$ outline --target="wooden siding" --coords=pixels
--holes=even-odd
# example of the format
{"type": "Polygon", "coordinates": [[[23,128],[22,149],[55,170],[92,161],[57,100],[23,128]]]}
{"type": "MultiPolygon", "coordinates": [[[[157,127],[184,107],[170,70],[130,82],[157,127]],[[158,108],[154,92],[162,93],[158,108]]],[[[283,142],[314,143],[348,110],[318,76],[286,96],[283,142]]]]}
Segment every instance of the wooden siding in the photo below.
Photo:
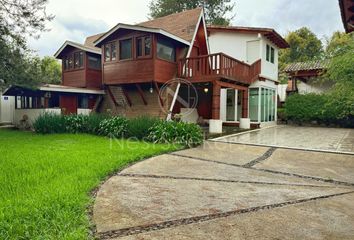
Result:
{"type": "Polygon", "coordinates": [[[175,77],[177,72],[177,63],[170,62],[165,60],[157,59],[155,60],[154,69],[154,79],[156,82],[160,82],[163,83],[168,81],[175,77]]]}
{"type": "Polygon", "coordinates": [[[104,84],[115,84],[134,83],[149,82],[154,80],[154,63],[153,59],[141,59],[137,60],[130,60],[111,63],[105,63],[103,68],[104,74],[103,73],[104,78],[103,80],[104,84]]]}
{"type": "Polygon", "coordinates": [[[102,84],[102,72],[101,70],[97,70],[88,68],[87,70],[86,68],[86,87],[89,88],[101,88],[102,84]]]}
{"type": "Polygon", "coordinates": [[[79,70],[65,71],[63,72],[63,76],[62,85],[76,87],[86,87],[85,73],[85,69],[81,69],[79,70]]]}

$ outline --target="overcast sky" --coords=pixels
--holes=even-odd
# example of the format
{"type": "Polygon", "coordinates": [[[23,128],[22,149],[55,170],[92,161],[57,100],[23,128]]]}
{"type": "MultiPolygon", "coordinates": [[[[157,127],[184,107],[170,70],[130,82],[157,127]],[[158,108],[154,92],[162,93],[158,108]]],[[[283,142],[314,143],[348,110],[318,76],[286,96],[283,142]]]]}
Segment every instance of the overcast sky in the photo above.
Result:
{"type": "MultiPolygon", "coordinates": [[[[50,0],[47,8],[47,12],[55,15],[55,19],[46,25],[51,31],[43,33],[39,40],[30,39],[29,44],[31,48],[37,51],[40,56],[49,55],[53,55],[58,48],[63,44],[65,40],[70,40],[82,43],[87,36],[107,31],[119,22],[131,24],[138,23],[147,20],[148,16],[148,1],[140,0],[102,0],[98,1],[86,0],[50,0]]],[[[338,0],[236,0],[236,6],[234,10],[235,17],[231,25],[259,27],[269,27],[274,29],[284,36],[289,31],[295,30],[303,26],[307,26],[313,31],[323,40],[325,36],[330,36],[332,32],[337,30],[344,31],[341,20],[338,0]]]]}

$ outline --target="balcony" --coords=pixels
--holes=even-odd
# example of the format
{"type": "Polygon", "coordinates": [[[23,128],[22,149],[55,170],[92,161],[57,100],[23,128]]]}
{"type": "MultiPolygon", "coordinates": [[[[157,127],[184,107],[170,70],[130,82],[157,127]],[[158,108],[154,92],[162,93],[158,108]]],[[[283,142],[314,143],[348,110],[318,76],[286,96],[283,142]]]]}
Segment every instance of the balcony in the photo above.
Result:
{"type": "Polygon", "coordinates": [[[230,81],[236,84],[249,85],[255,81],[256,81],[258,77],[261,72],[261,61],[260,59],[255,62],[251,65],[241,61],[235,59],[225,54],[221,53],[214,54],[200,56],[182,59],[178,62],[178,72],[177,76],[188,80],[192,82],[207,82],[221,79],[230,81]]]}

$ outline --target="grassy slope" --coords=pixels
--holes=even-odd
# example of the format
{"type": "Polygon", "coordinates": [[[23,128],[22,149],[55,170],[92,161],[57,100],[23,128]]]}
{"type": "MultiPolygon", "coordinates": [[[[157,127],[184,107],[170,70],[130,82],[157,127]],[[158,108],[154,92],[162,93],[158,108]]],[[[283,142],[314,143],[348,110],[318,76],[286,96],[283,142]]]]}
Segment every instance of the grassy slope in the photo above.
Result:
{"type": "Polygon", "coordinates": [[[102,137],[87,135],[72,135],[68,134],[58,135],[37,135],[33,133],[26,133],[15,131],[0,130],[0,239],[87,239],[89,222],[86,210],[92,202],[89,192],[97,186],[104,177],[120,169],[130,162],[163,152],[173,150],[165,145],[155,145],[121,140],[112,142],[102,137]]]}

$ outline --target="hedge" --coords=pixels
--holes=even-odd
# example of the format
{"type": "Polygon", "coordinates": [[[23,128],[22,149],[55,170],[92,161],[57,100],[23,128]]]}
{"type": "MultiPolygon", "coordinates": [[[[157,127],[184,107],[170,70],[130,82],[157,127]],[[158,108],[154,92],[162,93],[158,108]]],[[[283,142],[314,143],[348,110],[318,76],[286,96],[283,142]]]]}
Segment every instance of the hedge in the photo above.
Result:
{"type": "Polygon", "coordinates": [[[328,93],[318,94],[313,93],[301,95],[297,94],[292,95],[287,98],[284,106],[284,110],[283,114],[285,118],[299,124],[309,123],[315,121],[320,124],[324,124],[328,125],[332,124],[344,127],[354,127],[354,114],[350,109],[354,108],[354,102],[347,100],[348,96],[342,95],[337,95],[333,92],[328,93]]]}
{"type": "Polygon", "coordinates": [[[113,138],[132,138],[135,140],[144,140],[157,143],[174,143],[190,147],[201,144],[203,140],[203,136],[201,128],[198,125],[180,122],[170,121],[169,122],[147,116],[143,116],[131,119],[127,119],[123,117],[117,116],[113,117],[99,114],[85,115],[67,115],[67,116],[45,113],[37,118],[33,125],[34,128],[37,133],[45,134],[62,133],[85,133],[106,136],[113,138]]]}

